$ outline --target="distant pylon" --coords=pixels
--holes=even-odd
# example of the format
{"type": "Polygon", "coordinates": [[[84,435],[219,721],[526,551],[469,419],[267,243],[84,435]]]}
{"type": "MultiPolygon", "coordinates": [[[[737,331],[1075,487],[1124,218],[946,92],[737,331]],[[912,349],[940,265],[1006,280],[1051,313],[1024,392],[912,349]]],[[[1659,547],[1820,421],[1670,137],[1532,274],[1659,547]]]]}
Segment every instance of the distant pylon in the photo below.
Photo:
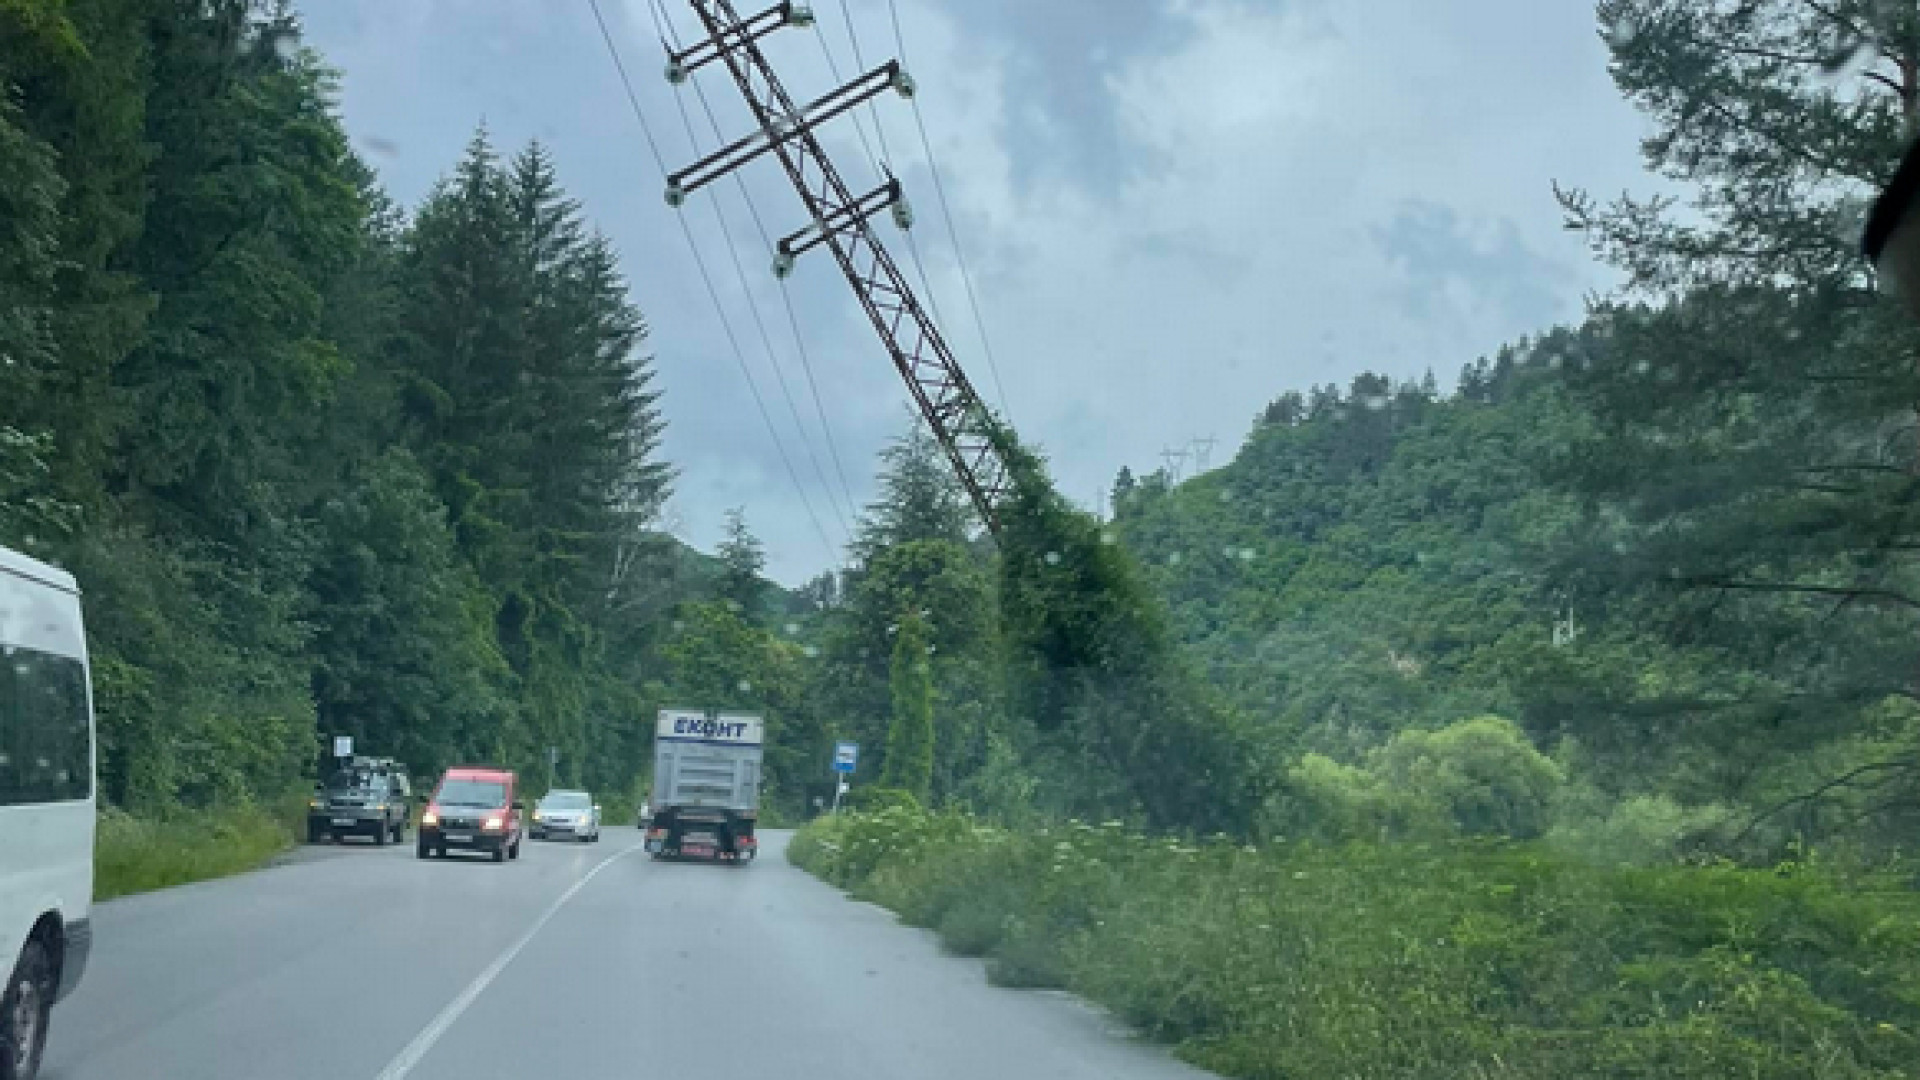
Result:
{"type": "Polygon", "coordinates": [[[1183,476],[1184,467],[1190,451],[1186,447],[1176,448],[1164,447],[1160,455],[1166,463],[1166,469],[1170,484],[1178,484],[1183,476]]]}
{"type": "Polygon", "coordinates": [[[1217,443],[1217,439],[1213,435],[1202,438],[1195,438],[1190,443],[1195,461],[1195,475],[1209,471],[1211,452],[1217,443]]]}

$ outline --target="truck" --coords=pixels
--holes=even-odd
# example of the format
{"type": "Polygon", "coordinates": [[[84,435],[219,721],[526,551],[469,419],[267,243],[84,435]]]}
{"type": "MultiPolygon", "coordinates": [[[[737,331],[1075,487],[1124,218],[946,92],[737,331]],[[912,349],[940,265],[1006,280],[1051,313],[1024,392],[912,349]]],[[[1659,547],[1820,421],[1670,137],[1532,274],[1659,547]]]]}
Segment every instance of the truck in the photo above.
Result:
{"type": "Polygon", "coordinates": [[[760,715],[683,709],[661,709],[657,720],[650,819],[646,827],[645,847],[655,858],[706,857],[737,864],[749,862],[758,854],[754,830],[758,815],[765,723],[760,715]]]}

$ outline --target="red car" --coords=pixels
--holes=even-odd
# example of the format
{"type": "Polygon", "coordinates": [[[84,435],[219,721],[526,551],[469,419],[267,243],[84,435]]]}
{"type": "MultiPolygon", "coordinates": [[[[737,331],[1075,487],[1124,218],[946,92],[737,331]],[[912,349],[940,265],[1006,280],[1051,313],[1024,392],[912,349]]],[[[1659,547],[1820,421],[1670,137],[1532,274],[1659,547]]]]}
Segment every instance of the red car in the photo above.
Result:
{"type": "Polygon", "coordinates": [[[513,771],[486,767],[461,766],[449,769],[441,779],[425,809],[417,830],[417,857],[424,859],[431,853],[444,857],[453,848],[488,852],[496,862],[518,857],[524,834],[524,807],[517,799],[517,778],[513,771]]]}

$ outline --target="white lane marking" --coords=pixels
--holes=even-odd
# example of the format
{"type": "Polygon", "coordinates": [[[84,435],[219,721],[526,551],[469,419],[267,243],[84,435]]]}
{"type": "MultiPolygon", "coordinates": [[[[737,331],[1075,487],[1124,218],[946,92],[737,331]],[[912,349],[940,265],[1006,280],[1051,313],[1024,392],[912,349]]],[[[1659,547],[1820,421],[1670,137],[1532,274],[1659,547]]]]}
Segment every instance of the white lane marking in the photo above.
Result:
{"type": "Polygon", "coordinates": [[[635,844],[605,858],[555,900],[523,935],[501,954],[455,998],[377,1075],[376,1080],[403,1080],[458,1019],[552,918],[586,885],[602,870],[617,860],[644,848],[644,844],[635,844]]]}

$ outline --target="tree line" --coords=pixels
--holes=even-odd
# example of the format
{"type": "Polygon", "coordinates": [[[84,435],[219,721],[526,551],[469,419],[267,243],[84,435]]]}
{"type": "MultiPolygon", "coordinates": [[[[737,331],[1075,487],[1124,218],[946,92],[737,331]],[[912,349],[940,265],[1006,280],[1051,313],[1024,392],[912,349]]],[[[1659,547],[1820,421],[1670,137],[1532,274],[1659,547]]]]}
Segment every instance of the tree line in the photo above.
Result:
{"type": "Polygon", "coordinates": [[[646,325],[602,239],[537,145],[502,155],[482,131],[421,206],[394,207],[341,131],[330,73],[279,6],[239,1],[6,0],[0,14],[0,540],[68,565],[87,586],[108,799],[129,806],[269,797],[310,777],[322,733],[349,733],[424,770],[475,756],[543,773],[552,746],[568,782],[625,790],[646,767],[653,709],[666,703],[767,713],[769,805],[790,814],[831,798],[831,742],[863,743],[860,784],[1021,822],[1075,816],[1245,837],[1568,833],[1620,850],[1766,857],[1813,837],[1889,852],[1911,826],[1915,795],[1915,335],[1876,293],[1851,243],[1864,193],[1890,170],[1916,117],[1915,14],[1880,4],[1605,2],[1596,11],[1617,83],[1651,120],[1648,163],[1702,194],[1693,208],[1559,191],[1566,214],[1628,283],[1576,325],[1547,330],[1466,366],[1452,387],[1373,375],[1276,397],[1227,466],[1185,481],[1121,471],[1105,522],[1059,497],[1038,449],[1006,443],[1018,482],[998,540],[987,538],[925,432],[912,424],[888,450],[844,567],[789,593],[764,581],[764,548],[739,510],[711,561],[654,530],[673,472],[658,454],[664,407],[651,388],[646,325]]]}
{"type": "Polygon", "coordinates": [[[658,614],[691,587],[684,556],[651,528],[672,476],[657,450],[663,425],[645,346],[647,333],[609,245],[560,186],[551,157],[535,144],[503,157],[482,130],[421,206],[402,212],[351,148],[334,106],[335,77],[300,39],[285,4],[151,0],[13,0],[0,6],[0,405],[0,540],[68,566],[85,587],[101,738],[101,795],[133,808],[274,797],[312,777],[323,733],[355,735],[359,746],[431,769],[465,758],[534,768],[556,746],[576,781],[625,789],[639,768],[652,729],[636,673],[658,614]]]}

